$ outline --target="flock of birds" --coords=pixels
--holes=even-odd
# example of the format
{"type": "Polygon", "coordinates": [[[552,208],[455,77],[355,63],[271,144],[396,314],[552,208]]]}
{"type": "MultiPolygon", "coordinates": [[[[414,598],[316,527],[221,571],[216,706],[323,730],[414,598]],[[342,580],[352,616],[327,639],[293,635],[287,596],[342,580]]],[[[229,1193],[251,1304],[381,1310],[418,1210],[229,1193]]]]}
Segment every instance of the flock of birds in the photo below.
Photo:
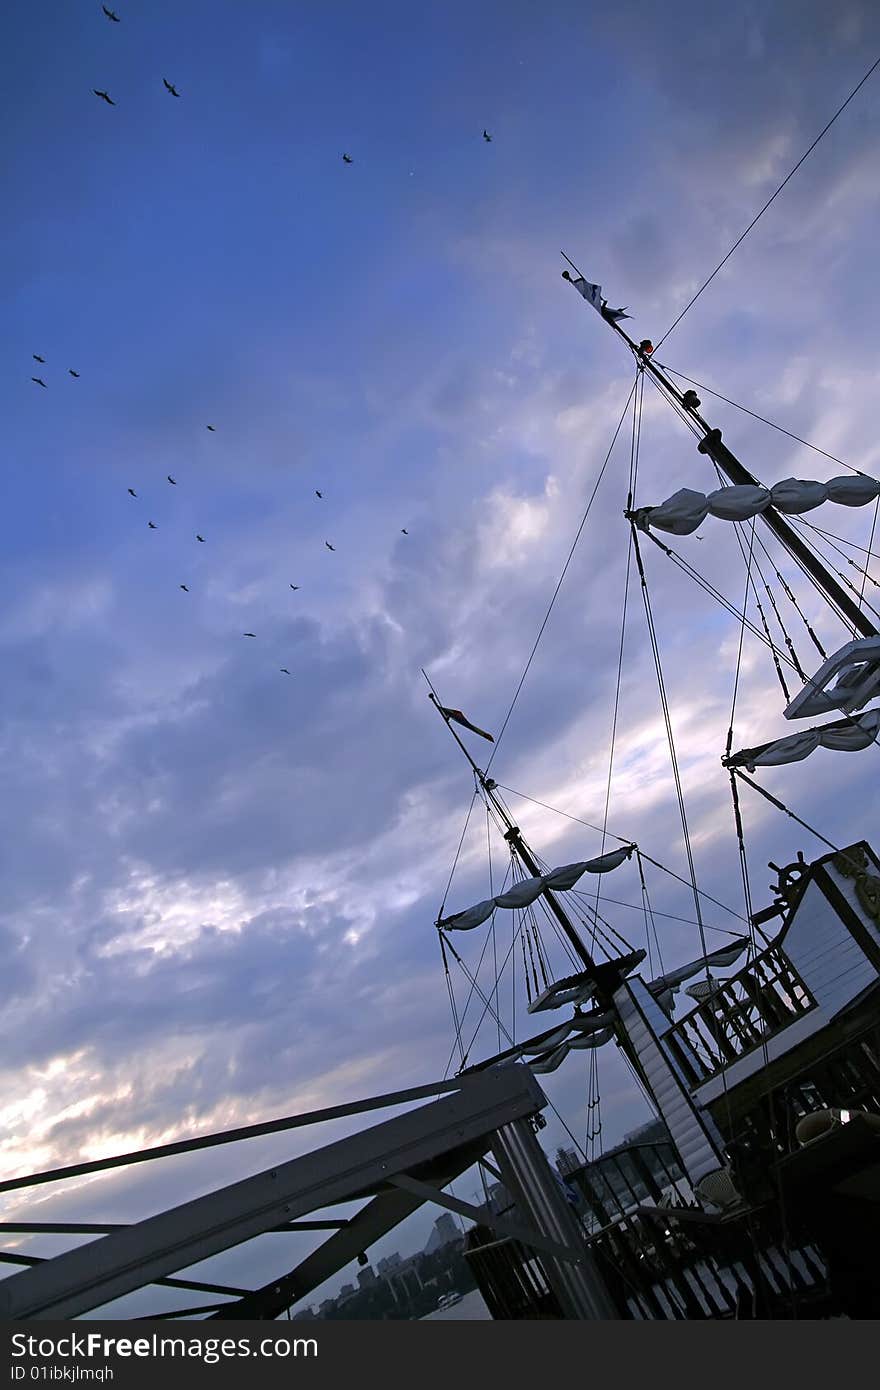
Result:
{"type": "MultiPolygon", "coordinates": [[[[121,22],[120,17],[115,11],[103,4],[101,8],[108,21],[117,24],[121,22]]],[[[106,90],[92,89],[96,96],[110,106],[117,104],[106,90]]],[[[180,93],[174,84],[163,77],[163,86],[169,94],[176,98],[180,98],[180,93]]],[[[40,376],[32,376],[31,380],[41,388],[48,389],[48,383],[40,376]]],[[[355,161],[350,153],[343,152],[342,159],[345,164],[350,165],[355,161]]],[[[46,358],[33,352],[33,360],[42,366],[46,364],[46,358]]],[[[482,139],[487,143],[491,143],[493,137],[485,128],[482,132],[482,139]]],[[[80,373],[72,368],[67,368],[70,378],[79,379],[80,373]]],[[[132,487],[127,487],[128,494],[134,499],[138,500],[138,492],[132,487]]],[[[196,532],[195,541],[204,545],[207,539],[201,534],[196,532]]],[[[327,550],[335,553],[336,547],[325,539],[324,544],[327,550]]],[[[169,485],[177,486],[176,479],[168,473],[166,480],[169,485]]],[[[179,589],[186,593],[192,592],[186,583],[179,583],[179,589]]],[[[146,526],[151,530],[158,530],[157,524],[149,519],[146,526]]],[[[256,638],[256,633],[246,632],[241,635],[246,638],[256,638]]],[[[287,667],[281,667],[280,672],[288,676],[292,673],[287,667]]],[[[293,591],[298,591],[301,585],[290,583],[289,588],[293,591]]],[[[315,488],[315,495],[319,500],[323,500],[323,493],[315,488]]],[[[216,428],[213,424],[207,424],[206,429],[211,432],[215,432],[216,428]]],[[[409,536],[408,529],[401,527],[401,535],[409,536]]]]}
{"type": "MultiPolygon", "coordinates": [[[[92,89],[94,94],[107,104],[113,106],[117,104],[105,90],[92,89]]],[[[120,17],[112,10],[102,4],[103,13],[110,22],[120,23],[120,17]]],[[[173,84],[163,77],[162,81],[165,88],[174,97],[180,97],[180,93],[173,84]]],[[[342,155],[342,161],[348,165],[354,164],[353,157],[345,151],[342,155]]],[[[482,133],[483,140],[489,144],[493,138],[485,128],[482,133]]]]}
{"type": "MultiPolygon", "coordinates": [[[[129,485],[126,492],[133,499],[140,500],[137,490],[129,485]]],[[[166,481],[170,486],[178,487],[177,479],[169,473],[166,477],[166,481]]],[[[33,352],[32,357],[36,362],[45,365],[47,358],[33,352]]],[[[32,381],[48,390],[47,383],[41,378],[32,376],[32,381]]],[[[205,536],[197,532],[194,539],[197,543],[206,544],[205,536]]],[[[324,545],[328,551],[335,553],[337,548],[326,539],[324,545]]],[[[159,529],[154,520],[148,519],[147,524],[148,529],[153,530],[159,529]]],[[[178,587],[185,593],[191,593],[190,587],[185,583],[181,582],[178,587]]],[[[315,497],[319,500],[324,500],[324,492],[315,488],[315,497]]],[[[68,367],[69,376],[79,379],[80,373],[68,367]]],[[[297,592],[301,586],[290,582],[289,589],[297,592]]],[[[241,635],[247,638],[256,638],[256,633],[246,632],[241,635]]],[[[211,432],[216,432],[216,426],[208,423],[205,428],[211,432]]],[[[288,668],[282,667],[279,672],[286,675],[292,674],[288,668]]],[[[407,528],[401,527],[401,535],[409,536],[407,528]]]]}

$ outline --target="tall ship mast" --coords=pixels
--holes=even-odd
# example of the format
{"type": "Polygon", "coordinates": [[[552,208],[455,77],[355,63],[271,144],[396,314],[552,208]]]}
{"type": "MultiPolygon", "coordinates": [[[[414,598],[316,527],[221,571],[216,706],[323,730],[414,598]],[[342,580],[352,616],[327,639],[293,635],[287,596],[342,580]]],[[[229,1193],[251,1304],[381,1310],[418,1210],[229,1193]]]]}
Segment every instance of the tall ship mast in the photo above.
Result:
{"type": "MultiPolygon", "coordinates": [[[[501,890],[467,909],[440,913],[436,922],[445,972],[460,966],[476,999],[502,1032],[500,989],[509,961],[521,954],[529,1022],[553,1018],[550,1026],[511,1044],[477,1060],[451,991],[462,1075],[518,1061],[540,1077],[585,1051],[593,1078],[602,1047],[616,1044],[657,1118],[654,1141],[625,1144],[568,1164],[567,1182],[580,1210],[588,1250],[617,1317],[880,1316],[880,1291],[870,1269],[880,1221],[880,860],[866,837],[836,847],[753,779],[762,769],[800,762],[820,748],[874,755],[880,729],[880,617],[865,598],[867,560],[860,587],[825,563],[800,519],[817,508],[878,506],[880,481],[855,470],[824,482],[791,478],[766,487],[743,465],[703,414],[696,390],[679,388],[647,339],[636,342],[621,325],[627,310],[613,308],[571,262],[566,278],[627,347],[634,361],[633,432],[637,438],[644,381],[649,379],[695,437],[697,450],[713,464],[720,485],[706,494],[684,487],[657,505],[640,505],[632,467],[625,513],[657,671],[701,948],[696,958],[672,970],[659,968],[598,909],[606,875],[635,869],[647,902],[645,870],[653,861],[635,841],[606,850],[593,857],[551,868],[526,840],[488,767],[480,768],[460,730],[492,738],[431,688],[430,698],[470,765],[477,795],[509,849],[510,870],[501,890]],[[798,731],[735,749],[733,718],[720,761],[731,788],[733,828],[743,872],[746,912],[725,946],[709,950],[657,641],[642,550],[647,543],[681,563],[661,536],[687,538],[705,523],[735,528],[746,570],[746,597],[738,611],[740,646],[747,630],[769,650],[784,693],[783,715],[798,731]],[[801,850],[776,871],[772,903],[756,909],[752,901],[739,792],[745,784],[825,844],[826,852],[809,861],[801,850]],[[770,557],[755,524],[768,531],[849,637],[828,652],[776,563],[778,605],[756,558],[770,557]],[[490,931],[496,963],[499,938],[512,944],[488,985],[462,958],[455,943],[459,933],[490,931]],[[810,674],[800,659],[780,610],[785,595],[822,660],[810,674]],[[551,966],[552,945],[559,946],[573,968],[560,975],[551,966]],[[508,915],[515,924],[496,935],[495,919],[508,915]],[[782,637],[770,634],[770,610],[782,637]]],[[[469,1255],[485,1297],[498,1316],[564,1316],[553,1304],[552,1280],[537,1294],[525,1271],[532,1253],[498,1241],[488,1227],[472,1232],[469,1255]]]]}

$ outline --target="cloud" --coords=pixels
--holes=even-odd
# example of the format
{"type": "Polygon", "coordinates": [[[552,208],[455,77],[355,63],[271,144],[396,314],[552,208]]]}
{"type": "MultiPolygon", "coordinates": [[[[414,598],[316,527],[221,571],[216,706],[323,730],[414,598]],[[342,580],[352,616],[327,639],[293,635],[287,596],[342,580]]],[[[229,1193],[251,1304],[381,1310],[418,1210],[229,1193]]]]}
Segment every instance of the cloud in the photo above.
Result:
{"type": "MultiPolygon", "coordinates": [[[[310,143],[303,191],[282,193],[287,137],[266,134],[244,184],[235,147],[214,153],[194,192],[177,143],[165,197],[186,225],[182,245],[127,181],[125,226],[84,227],[109,253],[93,300],[61,260],[49,267],[54,298],[29,280],[13,290],[16,335],[52,339],[51,367],[82,338],[95,357],[80,394],[37,401],[2,387],[13,455],[0,615],[3,899],[2,1146],[7,1173],[58,1164],[425,1081],[442,1073],[454,1041],[434,921],[489,892],[485,812],[473,816],[447,893],[473,777],[427,701],[424,666],[444,699],[499,735],[631,388],[631,363],[600,319],[559,279],[561,244],[657,339],[850,88],[878,21],[872,5],[749,7],[713,20],[689,3],[675,17],[626,1],[597,18],[571,20],[571,45],[531,72],[536,93],[512,153],[502,128],[480,164],[449,143],[455,108],[412,113],[413,137],[443,160],[436,183],[426,154],[418,207],[393,182],[405,152],[392,134],[358,185],[310,143]],[[567,80],[599,51],[596,83],[567,80]],[[144,275],[131,266],[144,220],[144,275]],[[240,189],[259,189],[259,221],[240,189]]],[[[637,574],[632,565],[619,687],[632,434],[626,421],[492,765],[498,782],[601,828],[593,829],[504,791],[517,822],[548,863],[598,853],[606,824],[686,879],[686,859],[637,574]]],[[[876,394],[876,373],[864,348],[874,319],[870,108],[857,98],[659,355],[858,467],[877,467],[877,441],[864,404],[876,394]]],[[[644,537],[642,542],[700,886],[733,910],[703,906],[708,930],[736,928],[743,907],[722,755],[730,722],[740,627],[644,537]]],[[[80,1184],[68,1194],[11,1195],[6,1210],[106,1221],[159,1209],[312,1141],[306,1136],[80,1184]]],[[[836,843],[857,839],[879,810],[873,749],[853,759],[827,753],[759,780],[836,843]]],[[[693,439],[650,389],[645,390],[636,497],[643,504],[717,481],[693,439]]],[[[841,468],[704,394],[703,411],[758,477],[831,476],[841,468]]],[[[748,745],[786,732],[781,691],[764,647],[745,636],[733,738],[748,745]]],[[[746,788],[741,792],[756,899],[766,895],[764,863],[823,848],[746,788]]],[[[693,956],[697,937],[691,888],[648,864],[646,878],[664,964],[693,956]]],[[[777,565],[828,651],[847,637],[774,548],[760,563],[807,670],[822,660],[774,572],[777,565]]],[[[746,584],[733,528],[709,518],[696,537],[670,542],[739,608],[746,584]]],[[[658,963],[635,864],[600,886],[606,920],[658,963]]],[[[644,1116],[638,1090],[618,1058],[601,1054],[605,1138],[611,1143],[644,1116]]],[[[582,1140],[584,1075],[576,1066],[547,1079],[547,1092],[582,1140]]],[[[527,37],[516,22],[489,75],[500,110],[517,105],[505,64],[527,37]]],[[[284,24],[258,42],[253,62],[273,70],[296,45],[284,24]]],[[[871,517],[837,508],[816,523],[866,545],[871,517]]],[[[263,1245],[229,1258],[248,1280],[286,1260],[263,1245]]],[[[481,931],[455,943],[472,974],[488,938],[481,931]]],[[[473,1058],[498,1046],[490,1011],[472,1045],[473,1058]]],[[[513,1032],[511,966],[503,976],[502,1021],[513,1032]]],[[[496,960],[488,945],[477,978],[488,998],[496,960]]],[[[530,1023],[519,959],[516,1033],[530,1023]]],[[[464,1019],[468,1044],[485,1006],[477,994],[464,1019]]],[[[471,986],[452,963],[460,1019],[471,986]]],[[[559,942],[548,936],[549,966],[568,969],[559,942]]],[[[494,841],[492,875],[504,877],[506,845],[494,841]]],[[[570,1142],[552,1111],[547,1143],[570,1142]]],[[[73,229],[75,264],[94,254],[73,229]]],[[[494,939],[504,959],[511,918],[494,939]]]]}

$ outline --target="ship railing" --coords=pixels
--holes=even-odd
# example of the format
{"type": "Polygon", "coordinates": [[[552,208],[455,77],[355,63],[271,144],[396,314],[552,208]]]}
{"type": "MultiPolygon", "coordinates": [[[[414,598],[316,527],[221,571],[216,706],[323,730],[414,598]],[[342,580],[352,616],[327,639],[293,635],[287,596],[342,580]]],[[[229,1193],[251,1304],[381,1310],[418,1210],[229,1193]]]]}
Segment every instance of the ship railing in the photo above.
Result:
{"type": "Polygon", "coordinates": [[[699,1085],[726,1069],[730,1065],[757,1049],[815,1006],[815,1000],[783,951],[772,943],[737,973],[718,985],[711,995],[673,1025],[664,1038],[689,1084],[699,1085]]]}
{"type": "Polygon", "coordinates": [[[699,1211],[643,1207],[632,1210],[588,1238],[588,1244],[624,1316],[639,1319],[709,1319],[747,1317],[791,1317],[817,1306],[827,1298],[827,1270],[817,1250],[807,1242],[794,1245],[754,1208],[733,1221],[699,1211]]]}

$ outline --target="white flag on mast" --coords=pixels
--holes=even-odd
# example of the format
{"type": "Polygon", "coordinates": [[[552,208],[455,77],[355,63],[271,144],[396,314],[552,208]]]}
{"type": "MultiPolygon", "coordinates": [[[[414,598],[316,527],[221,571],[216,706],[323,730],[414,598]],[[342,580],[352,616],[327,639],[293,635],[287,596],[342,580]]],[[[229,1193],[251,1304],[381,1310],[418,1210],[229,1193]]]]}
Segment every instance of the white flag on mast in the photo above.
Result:
{"type": "Polygon", "coordinates": [[[586,281],[584,277],[580,277],[571,281],[574,287],[597,311],[601,311],[602,301],[601,286],[586,281]]]}
{"type": "Polygon", "coordinates": [[[563,275],[583,297],[588,302],[604,317],[614,322],[630,317],[625,308],[611,309],[602,297],[601,286],[589,282],[582,276],[574,278],[565,270],[563,275]]]}

